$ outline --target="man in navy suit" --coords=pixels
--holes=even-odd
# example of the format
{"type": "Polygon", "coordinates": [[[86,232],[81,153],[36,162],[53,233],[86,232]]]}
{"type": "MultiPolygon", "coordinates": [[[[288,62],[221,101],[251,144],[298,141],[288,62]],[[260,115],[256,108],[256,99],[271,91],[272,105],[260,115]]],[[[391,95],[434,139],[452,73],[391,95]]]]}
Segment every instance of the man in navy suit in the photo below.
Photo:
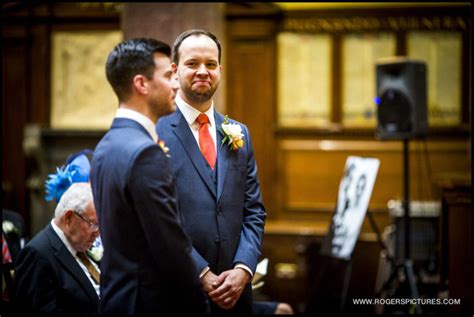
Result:
{"type": "Polygon", "coordinates": [[[252,303],[251,282],[260,254],[266,214],[262,201],[257,174],[257,169],[249,131],[244,124],[228,119],[215,110],[212,97],[218,86],[221,76],[221,46],[217,38],[207,31],[194,29],[182,33],[175,41],[173,49],[173,67],[177,71],[180,87],[176,101],[178,111],[159,120],[157,127],[157,133],[166,143],[170,151],[172,169],[176,177],[181,221],[193,244],[192,255],[205,290],[211,301],[211,311],[217,313],[252,313],[252,303]]]}
{"type": "MultiPolygon", "coordinates": [[[[56,208],[54,219],[29,242],[20,252],[15,267],[16,308],[19,312],[40,313],[87,313],[92,314],[97,313],[99,294],[99,280],[95,280],[91,273],[80,258],[80,253],[84,254],[90,247],[99,234],[96,215],[90,183],[73,183],[61,197],[56,208]]],[[[99,273],[98,268],[89,261],[94,268],[99,273]]]]}
{"type": "Polygon", "coordinates": [[[171,50],[167,44],[153,39],[135,39],[120,43],[109,55],[106,66],[107,78],[119,100],[119,107],[110,129],[96,147],[91,170],[91,182],[99,220],[104,252],[101,262],[101,299],[99,305],[99,313],[203,313],[209,310],[207,299],[201,288],[201,284],[190,254],[192,245],[190,240],[179,223],[177,212],[177,201],[175,183],[169,164],[170,159],[157,143],[155,124],[160,117],[175,111],[174,100],[177,88],[169,58],[171,50]]]}

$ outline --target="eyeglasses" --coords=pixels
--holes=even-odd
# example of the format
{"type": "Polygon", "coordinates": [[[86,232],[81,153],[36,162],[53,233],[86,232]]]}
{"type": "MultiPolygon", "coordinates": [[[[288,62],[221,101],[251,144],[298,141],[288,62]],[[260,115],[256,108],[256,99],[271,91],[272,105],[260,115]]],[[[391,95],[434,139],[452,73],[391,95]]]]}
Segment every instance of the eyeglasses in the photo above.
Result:
{"type": "Polygon", "coordinates": [[[98,224],[96,224],[86,218],[76,211],[74,211],[72,212],[84,221],[89,225],[89,229],[92,231],[97,231],[99,228],[98,224]]]}

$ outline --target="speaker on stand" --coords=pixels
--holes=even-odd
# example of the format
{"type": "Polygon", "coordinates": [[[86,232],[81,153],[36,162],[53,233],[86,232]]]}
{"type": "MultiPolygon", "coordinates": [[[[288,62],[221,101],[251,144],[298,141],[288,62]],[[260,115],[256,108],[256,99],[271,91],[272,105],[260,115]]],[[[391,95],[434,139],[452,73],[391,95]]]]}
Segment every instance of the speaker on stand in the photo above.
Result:
{"type": "MultiPolygon", "coordinates": [[[[392,57],[379,60],[376,65],[376,85],[377,95],[376,99],[377,111],[377,117],[376,138],[382,140],[403,140],[403,179],[404,199],[403,203],[404,209],[404,259],[402,263],[391,262],[394,267],[391,275],[381,291],[390,286],[394,279],[398,278],[400,270],[404,273],[412,298],[419,298],[418,290],[410,252],[410,212],[409,149],[409,139],[426,137],[428,127],[427,114],[427,68],[424,62],[403,57],[392,57]]],[[[416,309],[416,314],[422,314],[422,308],[417,304],[416,309]]]]}

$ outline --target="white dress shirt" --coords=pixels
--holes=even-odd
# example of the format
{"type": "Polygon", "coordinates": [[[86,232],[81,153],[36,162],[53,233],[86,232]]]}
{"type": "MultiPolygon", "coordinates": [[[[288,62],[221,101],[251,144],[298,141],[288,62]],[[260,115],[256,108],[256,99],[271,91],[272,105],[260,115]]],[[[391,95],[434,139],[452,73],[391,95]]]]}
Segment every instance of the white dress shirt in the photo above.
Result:
{"type": "MultiPolygon", "coordinates": [[[[88,278],[94,288],[96,292],[100,299],[100,286],[95,283],[92,278],[87,268],[86,267],[80,260],[77,256],[77,251],[73,249],[73,248],[66,237],[62,230],[55,224],[54,219],[52,219],[51,224],[53,229],[59,237],[60,239],[74,258],[84,272],[84,273],[88,278]]],[[[96,268],[100,275],[100,270],[96,263],[94,261],[90,261],[95,268],[96,268]]]]}
{"type": "MultiPolygon", "coordinates": [[[[180,110],[188,124],[199,147],[199,130],[200,124],[196,120],[201,112],[185,102],[178,94],[175,99],[176,105],[180,110]]],[[[216,132],[217,130],[214,115],[214,105],[212,101],[211,107],[204,113],[208,116],[209,120],[208,128],[211,136],[213,140],[215,148],[217,155],[216,132]]]]}
{"type": "MultiPolygon", "coordinates": [[[[199,124],[196,120],[201,112],[196,109],[184,101],[178,93],[175,100],[177,106],[183,115],[189,126],[199,147],[199,124]]],[[[214,105],[213,100],[211,106],[204,114],[208,115],[209,121],[208,128],[211,136],[213,140],[216,151],[216,158],[217,156],[217,147],[216,136],[217,132],[215,120],[214,115],[214,105]]],[[[250,281],[253,277],[253,273],[249,267],[242,263],[235,264],[235,268],[241,268],[248,272],[251,276],[250,281]]],[[[200,273],[199,277],[202,278],[210,269],[209,267],[205,267],[200,273]]]]}
{"type": "Polygon", "coordinates": [[[155,143],[158,141],[158,136],[156,130],[156,125],[148,117],[136,111],[130,109],[124,108],[119,108],[116,113],[115,118],[127,118],[137,122],[138,123],[147,131],[152,138],[155,143]]]}

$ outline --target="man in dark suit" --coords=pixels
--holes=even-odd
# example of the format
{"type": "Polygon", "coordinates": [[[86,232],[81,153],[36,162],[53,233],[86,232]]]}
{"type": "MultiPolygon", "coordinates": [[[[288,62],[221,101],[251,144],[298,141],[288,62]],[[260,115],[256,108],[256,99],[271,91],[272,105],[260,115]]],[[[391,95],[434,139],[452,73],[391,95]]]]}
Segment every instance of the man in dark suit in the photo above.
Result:
{"type": "Polygon", "coordinates": [[[26,235],[23,217],[17,212],[10,210],[6,209],[2,209],[2,232],[4,235],[7,242],[8,246],[13,262],[15,262],[21,249],[23,248],[27,240],[26,235]]]}
{"type": "Polygon", "coordinates": [[[228,119],[214,109],[212,97],[218,86],[221,76],[221,67],[220,63],[221,47],[217,38],[212,34],[203,30],[188,30],[177,37],[173,49],[173,66],[177,71],[180,87],[176,101],[178,111],[161,119],[157,125],[157,133],[166,143],[170,150],[172,168],[177,180],[180,213],[181,221],[193,244],[193,257],[205,290],[211,300],[211,312],[252,313],[252,303],[251,282],[261,251],[261,244],[266,214],[261,197],[253,149],[248,129],[244,124],[228,119]]]}
{"type": "Polygon", "coordinates": [[[202,313],[210,310],[191,257],[191,242],[179,223],[177,212],[177,203],[175,182],[164,147],[158,146],[155,125],[160,117],[175,111],[174,98],[178,87],[170,63],[170,48],[167,44],[151,39],[137,39],[119,43],[109,55],[106,66],[107,78],[119,100],[119,108],[110,129],[96,147],[91,170],[91,180],[100,226],[104,252],[101,262],[102,280],[99,313],[202,313]]]}
{"type": "MultiPolygon", "coordinates": [[[[76,183],[71,185],[61,198],[56,208],[54,219],[28,243],[20,252],[15,265],[15,273],[16,307],[21,312],[48,313],[96,313],[98,305],[99,286],[88,266],[91,261],[81,259],[82,255],[88,250],[99,233],[90,183],[76,183]]],[[[98,268],[94,265],[94,269],[98,272],[98,268]]]]}

